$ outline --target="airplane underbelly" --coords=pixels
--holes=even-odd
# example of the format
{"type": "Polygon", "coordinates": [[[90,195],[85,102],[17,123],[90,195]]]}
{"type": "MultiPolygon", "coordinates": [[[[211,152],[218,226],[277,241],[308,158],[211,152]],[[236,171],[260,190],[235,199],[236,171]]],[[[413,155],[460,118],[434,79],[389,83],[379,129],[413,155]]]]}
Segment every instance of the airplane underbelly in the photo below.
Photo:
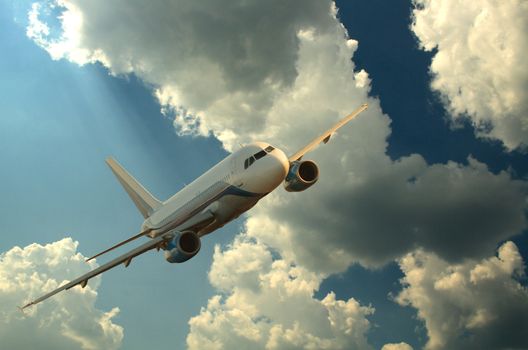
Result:
{"type": "Polygon", "coordinates": [[[214,213],[216,220],[208,226],[201,230],[198,234],[201,236],[211,232],[223,226],[227,223],[239,217],[241,214],[250,209],[262,198],[260,197],[242,197],[234,195],[227,195],[218,200],[218,206],[214,213]]]}

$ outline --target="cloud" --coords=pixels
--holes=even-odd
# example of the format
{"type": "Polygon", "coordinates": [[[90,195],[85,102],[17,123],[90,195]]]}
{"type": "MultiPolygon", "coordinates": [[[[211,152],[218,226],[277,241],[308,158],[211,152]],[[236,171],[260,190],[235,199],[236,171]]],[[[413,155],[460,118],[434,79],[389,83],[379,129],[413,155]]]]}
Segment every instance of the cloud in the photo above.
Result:
{"type": "Polygon", "coordinates": [[[470,157],[467,165],[453,163],[428,165],[417,153],[394,161],[386,154],[387,138],[390,134],[390,118],[382,112],[377,99],[369,97],[370,82],[367,72],[357,70],[352,60],[359,43],[348,37],[345,29],[336,17],[336,7],[331,1],[308,1],[283,3],[255,1],[233,2],[219,10],[216,1],[195,3],[190,1],[152,2],[147,8],[140,2],[114,2],[65,0],[58,3],[64,10],[61,15],[63,32],[58,38],[46,34],[42,9],[32,7],[30,25],[42,38],[35,41],[57,58],[65,58],[80,64],[99,61],[114,74],[134,73],[152,86],[164,110],[176,112],[175,121],[183,131],[204,134],[213,133],[229,151],[239,144],[258,139],[267,140],[291,153],[334,122],[366,101],[370,104],[369,110],[338,132],[329,146],[322,147],[308,156],[321,164],[321,178],[318,184],[304,193],[288,194],[280,190],[250,214],[249,234],[271,244],[284,255],[320,272],[329,273],[345,270],[354,261],[367,266],[379,266],[420,246],[452,261],[466,257],[480,258],[490,254],[498,242],[521,232],[526,226],[526,183],[512,180],[507,172],[492,175],[485,165],[470,157]],[[285,233],[281,239],[270,237],[270,233],[280,229],[285,233]],[[266,232],[256,229],[265,225],[270,229],[266,232]]]}
{"type": "Polygon", "coordinates": [[[213,286],[224,293],[213,296],[199,314],[190,320],[190,332],[187,338],[188,349],[257,349],[371,349],[366,340],[366,333],[371,328],[367,317],[375,311],[372,307],[360,305],[355,299],[337,300],[334,293],[329,293],[321,300],[314,298],[314,292],[318,289],[321,282],[321,276],[283,259],[272,259],[272,255],[267,246],[250,240],[247,236],[239,236],[224,252],[216,245],[209,278],[213,286]]]}
{"type": "Polygon", "coordinates": [[[338,167],[329,152],[321,158],[321,182],[305,193],[296,195],[280,194],[277,199],[265,201],[254,210],[247,223],[248,234],[275,247],[285,256],[315,271],[330,273],[344,270],[354,262],[359,262],[365,266],[380,266],[418,247],[431,251],[450,261],[458,261],[468,257],[481,258],[493,252],[498,242],[522,231],[526,224],[525,210],[526,204],[526,183],[512,179],[506,171],[495,175],[489,172],[484,164],[470,158],[468,167],[453,163],[428,166],[422,158],[416,155],[396,161],[381,158],[376,165],[365,166],[355,157],[340,156],[346,166],[338,167]],[[326,169],[332,169],[331,176],[326,169]]]}
{"type": "Polygon", "coordinates": [[[58,39],[47,38],[48,45],[65,45],[70,48],[58,55],[81,64],[97,59],[115,74],[132,72],[153,86],[164,108],[177,111],[176,121],[182,128],[204,134],[211,132],[221,140],[226,149],[234,149],[238,143],[259,139],[267,140],[291,153],[334,122],[366,101],[371,105],[368,110],[333,137],[330,145],[320,148],[308,156],[320,163],[321,180],[306,192],[293,194],[278,190],[250,213],[248,234],[274,247],[285,257],[323,274],[342,271],[355,261],[367,266],[379,266],[421,246],[451,261],[469,257],[480,258],[490,254],[498,242],[522,231],[526,226],[526,183],[512,180],[507,172],[493,174],[482,164],[470,157],[468,166],[454,163],[429,165],[417,154],[392,161],[386,153],[387,139],[390,133],[390,119],[381,110],[378,100],[368,97],[370,81],[366,71],[357,71],[352,59],[359,43],[348,38],[346,31],[336,18],[336,10],[330,2],[306,2],[298,9],[292,4],[276,7],[260,1],[233,3],[218,14],[217,4],[176,1],[170,4],[153,2],[148,8],[128,2],[124,7],[117,3],[63,1],[63,35],[58,39]],[[247,65],[259,71],[249,77],[244,76],[247,65]],[[68,16],[83,18],[75,26],[69,25],[68,16]],[[277,23],[256,14],[273,13],[277,23]],[[81,59],[81,52],[89,52],[91,58],[81,59]],[[259,18],[252,21],[239,17],[242,12],[249,18],[259,18]],[[238,50],[218,48],[219,43],[238,50]],[[272,33],[278,40],[268,40],[272,33]],[[273,63],[261,63],[269,58],[273,63]]]}
{"type": "Polygon", "coordinates": [[[450,264],[434,255],[420,250],[407,255],[398,262],[405,275],[402,281],[403,289],[396,298],[398,304],[411,306],[417,309],[419,319],[425,322],[429,338],[426,349],[484,349],[527,348],[528,342],[525,332],[528,327],[528,290],[519,283],[517,279],[524,276],[524,264],[516,245],[511,242],[506,242],[498,250],[498,256],[479,261],[469,260],[459,264],[450,264]]]}
{"type": "Polygon", "coordinates": [[[65,238],[59,241],[43,246],[35,243],[23,248],[15,247],[0,255],[0,336],[4,349],[70,349],[74,348],[91,349],[116,349],[120,347],[123,336],[123,328],[112,321],[119,311],[118,307],[106,312],[96,309],[95,304],[99,282],[98,278],[93,279],[85,289],[73,288],[66,292],[60,293],[46,301],[26,309],[23,315],[16,307],[40,296],[46,291],[56,288],[66,280],[72,279],[94,267],[95,263],[87,264],[84,257],[76,251],[78,243],[69,238],[65,238]],[[24,336],[31,333],[30,337],[24,336]]]}
{"type": "Polygon", "coordinates": [[[412,350],[412,347],[409,345],[405,343],[401,342],[402,343],[396,343],[386,344],[380,349],[383,350],[412,350]]]}
{"type": "Polygon", "coordinates": [[[414,0],[413,23],[411,28],[417,37],[422,48],[427,51],[436,51],[430,67],[433,78],[431,86],[443,96],[445,103],[455,123],[467,116],[475,127],[477,136],[492,138],[502,141],[507,149],[521,148],[525,150],[528,145],[528,102],[525,93],[528,83],[528,68],[524,61],[528,51],[528,45],[525,34],[528,29],[528,4],[524,1],[477,0],[462,6],[459,1],[414,0]]]}
{"type": "Polygon", "coordinates": [[[223,252],[217,249],[210,275],[211,284],[219,291],[190,323],[189,347],[225,348],[284,347],[343,348],[354,346],[368,348],[365,337],[372,308],[361,306],[355,299],[339,300],[330,292],[323,300],[314,299],[313,293],[327,275],[343,271],[356,261],[368,267],[377,267],[418,249],[426,254],[434,253],[449,263],[459,263],[466,258],[478,259],[491,255],[497,243],[526,229],[527,183],[512,179],[508,172],[492,173],[476,159],[468,157],[468,164],[427,164],[419,154],[392,160],[387,154],[387,139],[390,134],[390,118],[382,112],[378,100],[369,96],[370,82],[368,72],[357,70],[352,60],[359,43],[349,37],[336,16],[336,9],[330,1],[275,2],[247,1],[219,5],[215,2],[151,2],[147,8],[140,2],[63,1],[64,17],[78,16],[77,26],[63,24],[64,33],[58,38],[45,37],[44,44],[37,42],[56,58],[65,58],[81,64],[98,61],[115,74],[133,73],[150,85],[166,113],[174,113],[177,129],[185,133],[214,134],[228,151],[254,139],[268,140],[291,154],[333,123],[366,101],[370,109],[334,135],[329,145],[319,148],[308,156],[320,164],[320,181],[306,192],[291,194],[279,189],[265,199],[248,214],[247,231],[223,252]],[[53,44],[66,50],[53,49],[53,44]]]}
{"type": "Polygon", "coordinates": [[[275,97],[295,79],[299,40],[297,34],[300,29],[315,26],[318,31],[325,31],[334,24],[328,14],[331,1],[312,1],[296,0],[285,3],[280,0],[264,1],[237,1],[221,4],[213,0],[199,2],[187,0],[171,1],[152,1],[147,8],[141,1],[95,1],[63,0],[52,1],[50,6],[61,6],[62,35],[51,35],[41,28],[46,28],[47,10],[35,5],[30,13],[30,23],[27,33],[55,59],[64,58],[82,65],[99,61],[114,74],[134,73],[154,88],[157,96],[166,109],[176,111],[178,127],[185,131],[196,122],[196,116],[200,116],[200,127],[191,131],[203,134],[213,131],[219,138],[235,129],[239,133],[251,130],[256,123],[261,125],[275,97]],[[262,17],[263,13],[274,15],[262,17]]]}

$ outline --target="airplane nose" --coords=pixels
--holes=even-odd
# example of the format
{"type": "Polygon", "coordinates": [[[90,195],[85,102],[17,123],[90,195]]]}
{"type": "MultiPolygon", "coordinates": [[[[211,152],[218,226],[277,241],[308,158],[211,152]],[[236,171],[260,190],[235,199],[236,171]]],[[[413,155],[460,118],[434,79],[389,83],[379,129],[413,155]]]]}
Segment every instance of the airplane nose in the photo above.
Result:
{"type": "Polygon", "coordinates": [[[260,166],[249,166],[247,169],[247,175],[244,179],[244,189],[257,193],[268,193],[272,191],[283,182],[289,170],[290,165],[287,157],[284,152],[269,145],[262,147],[264,148],[268,148],[266,155],[259,157],[255,164],[260,164],[260,166]]]}
{"type": "Polygon", "coordinates": [[[280,175],[281,179],[281,183],[286,176],[289,170],[290,165],[289,161],[287,157],[283,151],[279,149],[275,149],[273,153],[272,154],[275,159],[277,163],[277,170],[280,175]]]}

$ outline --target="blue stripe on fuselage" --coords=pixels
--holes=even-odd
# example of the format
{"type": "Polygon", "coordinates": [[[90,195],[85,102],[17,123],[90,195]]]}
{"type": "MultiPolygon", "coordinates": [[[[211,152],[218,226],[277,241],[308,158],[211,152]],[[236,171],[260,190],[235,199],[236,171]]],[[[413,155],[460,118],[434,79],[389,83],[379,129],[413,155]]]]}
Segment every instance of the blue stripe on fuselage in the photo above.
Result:
{"type": "Polygon", "coordinates": [[[244,197],[262,197],[266,195],[267,193],[263,194],[255,193],[247,191],[235,186],[231,185],[222,192],[219,197],[221,198],[225,195],[232,195],[244,197]]]}
{"type": "MultiPolygon", "coordinates": [[[[211,204],[216,201],[227,195],[231,195],[248,198],[262,198],[269,193],[263,193],[263,194],[247,191],[233,185],[230,185],[216,195],[200,205],[195,208],[188,216],[184,221],[174,224],[174,222],[170,222],[159,227],[153,228],[155,230],[162,230],[161,233],[166,232],[170,230],[183,224],[211,204]]],[[[183,205],[180,209],[189,203],[183,205]]]]}

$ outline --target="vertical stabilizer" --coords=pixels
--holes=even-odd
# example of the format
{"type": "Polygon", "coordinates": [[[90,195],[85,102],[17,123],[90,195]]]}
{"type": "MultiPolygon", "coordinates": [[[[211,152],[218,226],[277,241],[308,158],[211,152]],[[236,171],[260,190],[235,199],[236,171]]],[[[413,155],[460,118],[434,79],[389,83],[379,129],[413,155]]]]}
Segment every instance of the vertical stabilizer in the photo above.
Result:
{"type": "Polygon", "coordinates": [[[152,195],[113,158],[109,157],[106,161],[110,168],[130,197],[138,209],[145,218],[149,217],[162,203],[152,195]]]}

